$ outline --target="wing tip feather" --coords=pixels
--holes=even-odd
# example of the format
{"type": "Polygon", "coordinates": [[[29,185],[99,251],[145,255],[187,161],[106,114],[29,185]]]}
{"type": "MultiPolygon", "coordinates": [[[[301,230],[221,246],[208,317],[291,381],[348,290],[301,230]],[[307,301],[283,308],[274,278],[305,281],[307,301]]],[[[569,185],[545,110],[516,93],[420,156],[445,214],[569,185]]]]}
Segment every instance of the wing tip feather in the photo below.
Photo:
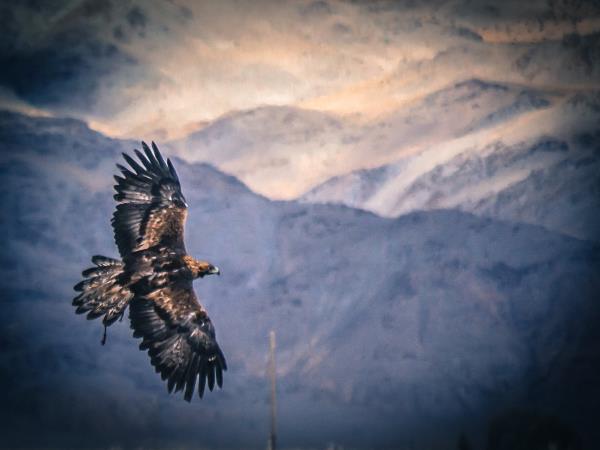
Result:
{"type": "Polygon", "coordinates": [[[155,370],[166,383],[167,391],[171,394],[183,391],[182,397],[189,403],[196,394],[202,399],[206,391],[213,391],[216,387],[223,389],[223,371],[227,370],[225,359],[221,350],[215,341],[212,346],[205,346],[202,342],[191,338],[189,327],[201,326],[200,323],[186,322],[178,327],[168,327],[165,323],[165,318],[158,315],[157,303],[140,297],[130,308],[130,318],[135,337],[142,337],[142,342],[139,346],[140,350],[146,350],[150,357],[150,361],[155,370]],[[184,347],[177,346],[180,342],[184,347]]]}

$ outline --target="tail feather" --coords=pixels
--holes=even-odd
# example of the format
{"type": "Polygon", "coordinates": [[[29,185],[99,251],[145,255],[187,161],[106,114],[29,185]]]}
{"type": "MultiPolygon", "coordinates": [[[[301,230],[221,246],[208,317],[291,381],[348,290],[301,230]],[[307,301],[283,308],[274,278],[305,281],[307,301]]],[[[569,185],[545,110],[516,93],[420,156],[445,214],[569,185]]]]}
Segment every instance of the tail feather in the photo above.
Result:
{"type": "Polygon", "coordinates": [[[89,320],[104,316],[102,321],[105,326],[109,326],[122,316],[133,294],[127,286],[122,284],[119,279],[124,266],[121,261],[103,256],[97,255],[92,258],[92,262],[97,266],[82,271],[83,280],[74,286],[75,291],[81,292],[73,300],[73,305],[77,307],[76,314],[86,314],[89,320]]]}
{"type": "Polygon", "coordinates": [[[111,266],[123,268],[123,264],[122,261],[121,261],[111,258],[99,255],[94,255],[91,259],[93,263],[100,267],[109,267],[111,266]]]}

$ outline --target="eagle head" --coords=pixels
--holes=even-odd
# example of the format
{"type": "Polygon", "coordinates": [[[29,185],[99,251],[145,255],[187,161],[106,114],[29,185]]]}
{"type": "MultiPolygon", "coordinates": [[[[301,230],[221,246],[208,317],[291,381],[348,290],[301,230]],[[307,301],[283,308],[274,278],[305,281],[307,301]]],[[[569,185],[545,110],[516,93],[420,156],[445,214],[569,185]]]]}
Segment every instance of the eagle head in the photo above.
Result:
{"type": "Polygon", "coordinates": [[[206,261],[197,260],[187,255],[184,258],[184,262],[190,271],[194,279],[203,277],[207,275],[220,275],[220,269],[212,264],[206,261]]]}
{"type": "Polygon", "coordinates": [[[211,264],[210,263],[207,269],[203,274],[202,274],[198,276],[211,275],[217,274],[215,275],[220,275],[220,270],[218,267],[211,264]]]}
{"type": "Polygon", "coordinates": [[[195,268],[195,271],[193,268],[192,273],[194,278],[201,278],[207,275],[220,275],[220,269],[216,266],[204,261],[195,261],[198,263],[195,268]]]}

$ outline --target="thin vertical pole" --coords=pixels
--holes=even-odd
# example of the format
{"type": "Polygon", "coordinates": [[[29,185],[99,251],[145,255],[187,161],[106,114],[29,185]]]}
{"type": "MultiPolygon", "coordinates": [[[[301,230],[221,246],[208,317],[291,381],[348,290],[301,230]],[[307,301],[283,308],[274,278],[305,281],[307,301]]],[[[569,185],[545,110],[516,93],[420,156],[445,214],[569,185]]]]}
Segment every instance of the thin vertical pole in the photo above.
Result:
{"type": "Polygon", "coordinates": [[[276,450],[276,380],[276,367],[275,356],[276,340],[275,331],[271,330],[270,333],[270,367],[269,367],[271,382],[271,427],[269,441],[269,450],[276,450]]]}

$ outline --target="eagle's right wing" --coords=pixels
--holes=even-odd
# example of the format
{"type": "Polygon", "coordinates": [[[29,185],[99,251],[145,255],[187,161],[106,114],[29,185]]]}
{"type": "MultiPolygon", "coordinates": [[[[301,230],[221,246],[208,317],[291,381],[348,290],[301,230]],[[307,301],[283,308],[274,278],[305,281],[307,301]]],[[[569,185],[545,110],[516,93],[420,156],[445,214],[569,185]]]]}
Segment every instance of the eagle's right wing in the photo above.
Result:
{"type": "Polygon", "coordinates": [[[131,168],[117,165],[123,176],[114,176],[117,183],[114,187],[117,192],[114,197],[119,203],[112,219],[115,240],[122,257],[139,250],[147,249],[158,244],[164,244],[175,250],[185,251],[183,236],[183,229],[187,214],[187,205],[183,196],[178,177],[170,160],[165,161],[154,143],[152,143],[152,150],[142,141],[144,154],[135,149],[140,164],[129,156],[122,154],[131,168]]]}
{"type": "Polygon", "coordinates": [[[156,371],[160,373],[163,380],[168,380],[168,392],[185,390],[184,397],[188,402],[192,398],[197,378],[199,397],[203,396],[206,383],[212,392],[215,382],[221,388],[223,373],[227,368],[225,358],[216,340],[214,328],[206,312],[198,302],[191,283],[185,284],[177,284],[158,289],[143,297],[136,297],[130,304],[130,312],[131,326],[134,331],[134,337],[141,337],[140,350],[147,350],[156,371]]]}

